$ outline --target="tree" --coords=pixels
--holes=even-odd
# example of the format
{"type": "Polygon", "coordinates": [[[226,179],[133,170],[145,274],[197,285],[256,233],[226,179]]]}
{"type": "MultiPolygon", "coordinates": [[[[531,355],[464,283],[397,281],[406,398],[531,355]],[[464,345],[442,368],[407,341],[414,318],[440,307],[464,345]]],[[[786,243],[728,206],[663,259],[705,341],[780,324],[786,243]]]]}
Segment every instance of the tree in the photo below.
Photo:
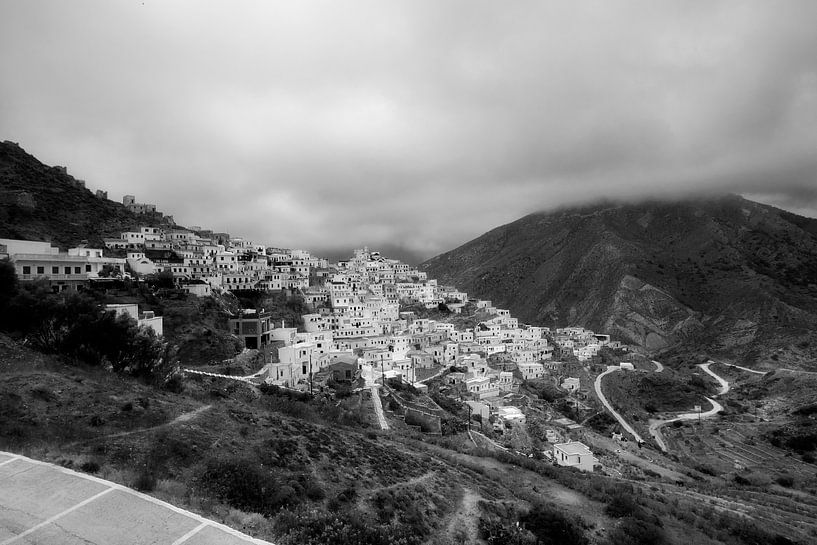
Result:
{"type": "Polygon", "coordinates": [[[97,275],[101,278],[110,278],[116,276],[116,272],[112,265],[106,264],[102,268],[97,275]]]}
{"type": "Polygon", "coordinates": [[[57,353],[75,361],[80,361],[90,365],[110,367],[113,371],[129,374],[142,379],[154,379],[158,374],[167,375],[164,371],[172,359],[152,329],[139,327],[137,321],[127,315],[116,316],[114,312],[104,312],[93,297],[84,293],[54,294],[47,282],[28,283],[12,297],[3,310],[2,317],[12,317],[13,321],[0,324],[4,329],[21,333],[33,348],[49,353],[57,353]]]}
{"type": "Polygon", "coordinates": [[[173,274],[168,268],[164,270],[159,272],[154,275],[153,278],[148,281],[151,286],[155,289],[173,289],[175,286],[175,280],[173,274]]]}
{"type": "Polygon", "coordinates": [[[0,260],[0,309],[5,309],[11,300],[17,295],[18,289],[18,281],[14,266],[9,259],[0,260]]]}

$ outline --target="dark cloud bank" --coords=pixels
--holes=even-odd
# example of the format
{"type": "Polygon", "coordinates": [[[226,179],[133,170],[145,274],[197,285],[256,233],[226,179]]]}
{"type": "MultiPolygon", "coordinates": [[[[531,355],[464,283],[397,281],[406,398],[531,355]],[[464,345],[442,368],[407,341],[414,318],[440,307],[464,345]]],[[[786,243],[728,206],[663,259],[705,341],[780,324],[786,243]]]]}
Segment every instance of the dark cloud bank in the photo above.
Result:
{"type": "Polygon", "coordinates": [[[415,260],[431,256],[532,211],[603,198],[627,199],[732,191],[807,215],[817,216],[817,32],[817,3],[811,2],[479,2],[221,2],[4,2],[0,9],[0,138],[17,141],[44,162],[66,165],[92,187],[108,189],[113,199],[129,192],[174,214],[178,221],[233,232],[262,242],[338,253],[367,243],[415,260]]]}

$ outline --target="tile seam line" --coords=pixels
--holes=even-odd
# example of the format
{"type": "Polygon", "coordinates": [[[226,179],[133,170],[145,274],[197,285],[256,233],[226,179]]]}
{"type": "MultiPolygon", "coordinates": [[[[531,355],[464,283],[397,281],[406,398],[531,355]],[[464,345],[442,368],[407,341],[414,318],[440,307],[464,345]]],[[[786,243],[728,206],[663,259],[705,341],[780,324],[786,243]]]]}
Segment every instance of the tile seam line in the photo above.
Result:
{"type": "Polygon", "coordinates": [[[50,463],[29,458],[24,456],[0,450],[0,454],[6,454],[10,456],[15,456],[19,459],[37,465],[46,466],[66,474],[76,476],[105,486],[142,499],[192,519],[201,523],[205,523],[210,526],[253,544],[258,545],[275,545],[274,543],[251,537],[222,523],[208,519],[198,514],[188,511],[143,493],[131,489],[120,484],[50,463]]]}
{"type": "Polygon", "coordinates": [[[19,456],[15,456],[11,458],[2,462],[0,462],[0,467],[13,462],[20,459],[20,457],[19,456]]]}
{"type": "Polygon", "coordinates": [[[90,497],[63,511],[39,523],[25,531],[0,543],[0,545],[9,545],[18,541],[36,531],[85,506],[89,504],[108,493],[114,490],[112,486],[90,497]]]}
{"type": "Polygon", "coordinates": [[[181,545],[192,537],[200,531],[209,525],[207,522],[203,522],[176,540],[170,545],[181,545]]]}

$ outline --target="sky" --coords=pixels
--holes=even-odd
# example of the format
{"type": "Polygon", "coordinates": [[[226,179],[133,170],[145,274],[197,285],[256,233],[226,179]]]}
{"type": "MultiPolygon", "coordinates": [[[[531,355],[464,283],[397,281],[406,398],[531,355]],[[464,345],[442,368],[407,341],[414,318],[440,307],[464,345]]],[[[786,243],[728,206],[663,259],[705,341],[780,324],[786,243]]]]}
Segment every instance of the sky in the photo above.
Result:
{"type": "Polygon", "coordinates": [[[320,255],[346,255],[364,245],[417,263],[531,212],[602,199],[636,199],[731,192],[810,216],[817,215],[817,1],[716,1],[405,1],[5,0],[0,3],[0,140],[13,140],[46,164],[67,165],[69,172],[118,201],[127,193],[158,207],[182,225],[197,225],[270,245],[309,249],[320,255]]]}

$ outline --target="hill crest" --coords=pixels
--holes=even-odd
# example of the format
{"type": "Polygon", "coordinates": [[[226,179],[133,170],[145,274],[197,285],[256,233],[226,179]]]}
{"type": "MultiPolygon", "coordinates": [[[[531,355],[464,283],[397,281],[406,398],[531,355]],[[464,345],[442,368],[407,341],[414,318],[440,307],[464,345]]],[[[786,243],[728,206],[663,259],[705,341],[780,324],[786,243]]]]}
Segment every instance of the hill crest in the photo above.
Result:
{"type": "Polygon", "coordinates": [[[48,241],[64,249],[86,242],[95,247],[104,248],[103,238],[108,237],[118,237],[121,232],[135,229],[140,225],[158,225],[167,224],[168,220],[159,214],[137,215],[126,209],[124,205],[96,195],[86,188],[82,180],[78,180],[68,173],[65,167],[49,166],[42,163],[14,142],[5,141],[0,144],[0,238],[48,241]]]}
{"type": "Polygon", "coordinates": [[[547,326],[586,325],[655,351],[684,344],[726,356],[773,362],[783,356],[792,364],[803,363],[816,344],[812,334],[817,322],[817,219],[806,218],[733,195],[710,198],[696,198],[674,201],[647,201],[635,204],[604,204],[531,214],[487,233],[451,251],[426,261],[420,267],[442,283],[449,283],[510,310],[522,320],[547,326]]]}

